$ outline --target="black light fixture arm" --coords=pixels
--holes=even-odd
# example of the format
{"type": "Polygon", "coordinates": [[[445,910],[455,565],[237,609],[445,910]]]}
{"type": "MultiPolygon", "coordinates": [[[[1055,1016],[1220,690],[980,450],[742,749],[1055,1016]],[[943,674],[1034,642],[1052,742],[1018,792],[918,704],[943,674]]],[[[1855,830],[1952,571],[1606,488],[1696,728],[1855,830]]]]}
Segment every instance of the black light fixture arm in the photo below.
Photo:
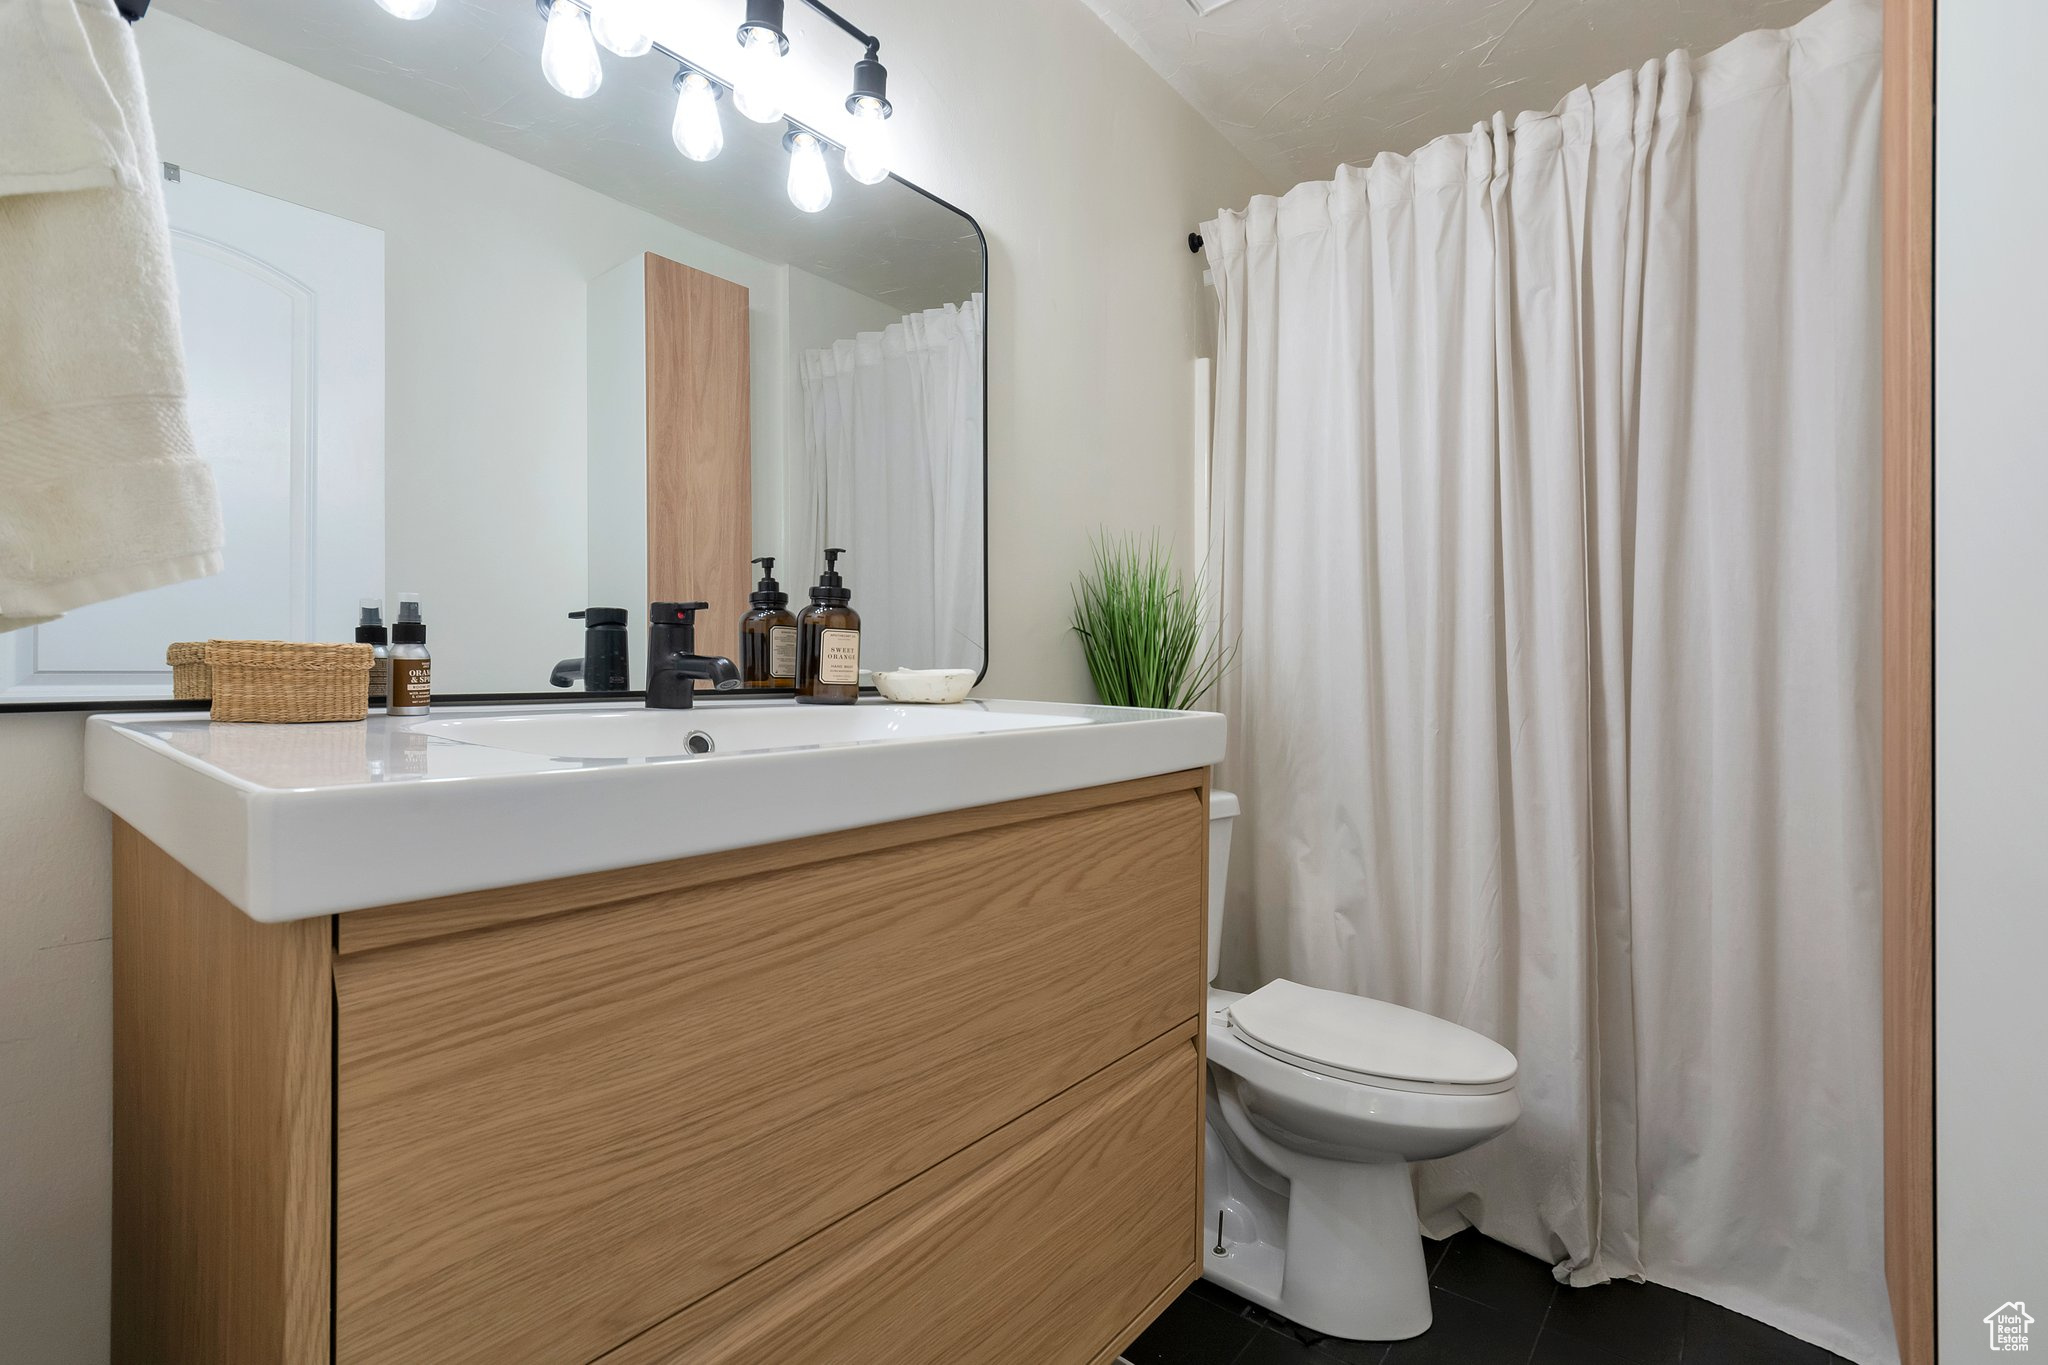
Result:
{"type": "Polygon", "coordinates": [[[879,55],[880,39],[864,31],[826,4],[819,0],[801,0],[808,7],[832,23],[849,36],[864,45],[869,59],[873,60],[879,55]]]}
{"type": "MultiPolygon", "coordinates": [[[[879,60],[880,39],[862,29],[822,0],[800,0],[806,6],[863,46],[864,56],[855,64],[853,89],[847,101],[848,111],[857,113],[863,108],[878,106],[882,118],[888,118],[893,111],[887,97],[887,72],[879,60]]],[[[788,37],[783,28],[786,0],[747,0],[745,22],[740,30],[743,42],[748,31],[765,31],[774,35],[786,54],[789,49],[788,37]]]]}

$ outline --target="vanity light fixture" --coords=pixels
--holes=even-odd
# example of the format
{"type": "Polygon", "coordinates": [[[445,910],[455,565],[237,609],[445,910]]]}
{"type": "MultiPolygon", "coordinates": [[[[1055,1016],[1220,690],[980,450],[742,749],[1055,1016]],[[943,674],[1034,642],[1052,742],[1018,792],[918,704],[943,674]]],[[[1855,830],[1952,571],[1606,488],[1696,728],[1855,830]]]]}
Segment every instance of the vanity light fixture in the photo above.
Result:
{"type": "Polygon", "coordinates": [[[824,157],[824,143],[818,136],[801,127],[792,127],[784,138],[784,144],[789,153],[790,162],[787,186],[790,199],[797,208],[808,213],[818,213],[830,204],[832,196],[831,178],[824,157]]]}
{"type": "Polygon", "coordinates": [[[866,54],[855,64],[853,90],[846,100],[846,108],[854,119],[843,156],[843,165],[849,176],[862,183],[879,184],[890,176],[887,121],[892,115],[893,107],[887,97],[887,72],[877,57],[879,44],[871,39],[866,54]]]}
{"type": "Polygon", "coordinates": [[[672,128],[672,138],[677,149],[686,157],[695,161],[709,161],[718,155],[724,146],[724,136],[718,106],[721,90],[718,84],[691,67],[681,66],[673,80],[678,97],[672,128]]]}
{"type": "Polygon", "coordinates": [[[644,16],[645,0],[589,0],[589,22],[592,35],[599,44],[621,57],[632,58],[646,54],[652,48],[652,36],[647,30],[644,16]]]}
{"type": "MultiPolygon", "coordinates": [[[[680,65],[673,82],[678,97],[670,134],[679,152],[692,160],[707,161],[721,154],[725,139],[717,101],[730,88],[735,108],[753,121],[770,124],[786,120],[786,58],[790,45],[784,26],[787,0],[746,0],[746,16],[736,35],[739,50],[729,84],[652,39],[649,0],[534,0],[545,27],[540,64],[549,83],[563,95],[580,100],[594,95],[604,81],[599,46],[628,59],[657,49],[680,65]]],[[[844,107],[852,119],[842,146],[792,121],[783,142],[790,155],[788,190],[795,206],[815,214],[830,204],[833,190],[824,152],[836,147],[849,177],[863,184],[879,184],[890,176],[888,72],[879,59],[880,42],[820,0],[800,1],[863,46],[844,107]]],[[[419,20],[433,12],[438,0],[376,0],[380,7],[400,19],[419,20]]]]}
{"type": "Polygon", "coordinates": [[[550,84],[563,95],[577,99],[587,98],[597,91],[602,81],[602,69],[587,13],[575,0],[536,0],[537,8],[546,20],[541,59],[542,70],[550,84]]]}
{"type": "Polygon", "coordinates": [[[790,44],[783,30],[784,0],[747,0],[746,20],[736,32],[739,51],[734,78],[734,105],[743,115],[759,123],[770,124],[781,120],[785,112],[784,79],[784,60],[790,44]]]}

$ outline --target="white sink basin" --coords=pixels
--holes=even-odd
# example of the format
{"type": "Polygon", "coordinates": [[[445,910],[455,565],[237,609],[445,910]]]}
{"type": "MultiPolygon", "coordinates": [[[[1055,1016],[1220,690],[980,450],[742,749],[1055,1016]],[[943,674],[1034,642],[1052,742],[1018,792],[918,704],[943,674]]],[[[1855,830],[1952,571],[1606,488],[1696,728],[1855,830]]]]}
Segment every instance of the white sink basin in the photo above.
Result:
{"type": "Polygon", "coordinates": [[[1080,715],[1005,713],[969,706],[939,708],[883,704],[833,706],[712,704],[682,711],[561,708],[538,714],[465,716],[430,720],[415,726],[416,731],[459,742],[519,753],[564,758],[616,760],[722,756],[832,746],[940,738],[1087,724],[1080,715]]]}
{"type": "Polygon", "coordinates": [[[1224,718],[1213,714],[984,700],[934,708],[865,701],[850,707],[810,707],[779,699],[702,702],[690,711],[650,711],[633,703],[450,709],[429,717],[315,725],[217,725],[191,713],[94,716],[86,731],[86,791],[258,921],[290,920],[680,858],[1206,766],[1223,757],[1224,718]]]}

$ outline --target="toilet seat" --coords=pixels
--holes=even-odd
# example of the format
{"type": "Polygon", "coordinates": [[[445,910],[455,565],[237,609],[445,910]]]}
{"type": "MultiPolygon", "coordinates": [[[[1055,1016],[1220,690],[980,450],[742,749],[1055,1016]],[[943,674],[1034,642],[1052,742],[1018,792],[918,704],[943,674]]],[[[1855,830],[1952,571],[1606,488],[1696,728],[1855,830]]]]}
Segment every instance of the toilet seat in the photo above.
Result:
{"type": "Polygon", "coordinates": [[[1419,1011],[1342,992],[1318,989],[1281,979],[1230,1002],[1224,1021],[1247,1045],[1274,1058],[1333,1078],[1369,1086],[1422,1093],[1493,1094],[1513,1089],[1518,1069],[1513,1053],[1480,1033],[1419,1011]]]}

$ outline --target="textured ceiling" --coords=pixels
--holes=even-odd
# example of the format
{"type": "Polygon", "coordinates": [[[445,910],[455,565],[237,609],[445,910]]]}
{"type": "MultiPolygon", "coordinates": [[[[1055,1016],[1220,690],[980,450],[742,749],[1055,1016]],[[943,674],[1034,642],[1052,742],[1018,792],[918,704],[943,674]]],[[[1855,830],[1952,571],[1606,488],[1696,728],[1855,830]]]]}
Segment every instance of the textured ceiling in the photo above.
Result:
{"type": "Polygon", "coordinates": [[[1380,151],[1408,152],[1440,135],[1463,131],[1496,113],[1547,109],[1568,91],[1683,46],[1700,54],[1750,30],[1786,27],[1820,7],[1821,0],[1235,0],[1207,16],[1198,16],[1186,0],[1085,0],[1110,27],[1280,187],[1330,176],[1338,165],[1369,162],[1380,151]]]}
{"type": "MultiPolygon", "coordinates": [[[[368,0],[161,0],[159,7],[238,42],[759,258],[798,267],[909,312],[963,299],[982,284],[982,247],[968,220],[896,182],[862,185],[834,170],[834,202],[815,216],[796,209],[788,199],[781,126],[765,127],[735,115],[729,99],[721,103],[727,147],[710,163],[689,162],[670,143],[675,64],[655,53],[629,62],[605,54],[603,87],[588,100],[565,99],[546,84],[538,62],[543,27],[530,0],[441,0],[431,17],[414,23],[394,19],[368,0]]],[[[730,51],[732,26],[722,7],[678,4],[666,10],[678,23],[662,40],[685,54],[730,51]]],[[[792,22],[792,41],[820,39],[792,22]]]]}

